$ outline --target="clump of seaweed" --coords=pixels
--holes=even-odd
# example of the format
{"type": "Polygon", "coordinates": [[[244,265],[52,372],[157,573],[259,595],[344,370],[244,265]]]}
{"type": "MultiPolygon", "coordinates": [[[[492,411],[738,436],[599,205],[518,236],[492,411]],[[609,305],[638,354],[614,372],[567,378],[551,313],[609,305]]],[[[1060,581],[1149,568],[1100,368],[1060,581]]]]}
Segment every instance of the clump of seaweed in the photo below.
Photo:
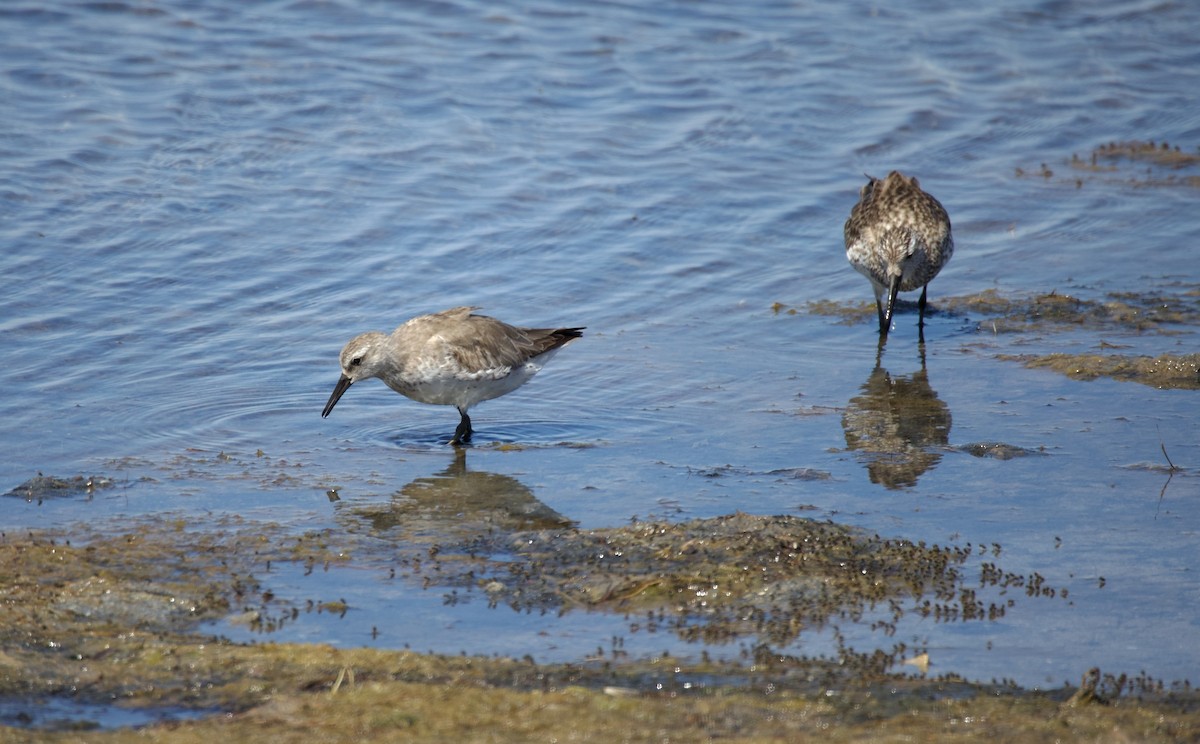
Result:
{"type": "MultiPolygon", "coordinates": [[[[877,319],[876,309],[873,302],[838,302],[829,300],[807,301],[804,308],[808,314],[840,318],[841,323],[848,325],[854,325],[877,319]]],[[[793,307],[787,310],[788,314],[797,315],[798,309],[793,307]]],[[[897,307],[903,307],[905,300],[897,299],[897,307]]],[[[780,303],[776,302],[773,307],[778,315],[780,303]]]]}
{"type": "MultiPolygon", "coordinates": [[[[1176,336],[1200,325],[1200,288],[1184,287],[1180,291],[1112,292],[1099,299],[1087,299],[1053,291],[1036,294],[1007,294],[991,289],[968,295],[943,297],[927,313],[974,319],[977,331],[993,334],[1040,334],[1081,330],[1119,334],[1176,336]]],[[[1023,363],[1027,366],[1054,370],[1076,379],[1089,380],[1105,376],[1164,389],[1200,389],[1200,355],[1164,353],[1155,356],[1110,354],[998,354],[996,358],[1023,363]]],[[[871,322],[875,317],[867,303],[809,302],[808,313],[839,318],[846,324],[871,322]]],[[[1101,350],[1120,348],[1120,344],[1099,339],[1097,345],[1101,350]]]]}
{"type": "MultiPolygon", "coordinates": [[[[1132,140],[1119,142],[1114,141],[1097,146],[1085,157],[1074,152],[1065,162],[1071,173],[1057,180],[1081,188],[1085,182],[1095,179],[1138,187],[1170,187],[1175,186],[1200,187],[1200,175],[1181,175],[1175,171],[1200,166],[1200,149],[1190,152],[1167,142],[1132,140]],[[1121,173],[1128,163],[1145,164],[1148,168],[1123,178],[1121,173]],[[1165,174],[1158,173],[1155,169],[1170,171],[1165,174]]],[[[1017,178],[1036,177],[1046,180],[1055,179],[1055,171],[1044,162],[1036,169],[1016,168],[1017,178]]]]}
{"type": "MultiPolygon", "coordinates": [[[[515,537],[507,560],[485,569],[477,565],[472,576],[489,591],[489,601],[509,604],[516,610],[588,608],[624,613],[633,618],[633,630],[669,630],[685,640],[720,644],[747,637],[772,646],[788,644],[805,632],[844,622],[869,622],[872,628],[891,635],[906,612],[944,622],[962,622],[1002,618],[1012,600],[989,600],[980,589],[982,579],[968,578],[963,566],[973,554],[973,546],[940,547],[865,534],[835,524],[788,516],[763,517],[737,513],[728,516],[677,523],[647,522],[603,530],[525,533],[515,537]]],[[[872,669],[879,672],[898,662],[907,649],[900,643],[893,650],[870,653],[872,669]]],[[[858,657],[845,648],[845,659],[858,657]]]]}
{"type": "Polygon", "coordinates": [[[940,304],[950,312],[980,314],[990,316],[979,322],[979,329],[997,333],[1029,331],[1035,327],[1044,331],[1047,326],[1082,327],[1092,329],[1166,332],[1169,325],[1200,325],[1200,296],[1193,292],[1179,297],[1158,293],[1111,293],[1103,300],[1088,300],[1052,291],[1030,296],[1021,295],[1004,296],[995,290],[987,290],[973,295],[943,298],[940,304]]]}
{"type": "MultiPolygon", "coordinates": [[[[1113,292],[1098,300],[1085,299],[1053,290],[1037,294],[1003,294],[993,288],[969,295],[940,297],[927,311],[927,315],[986,316],[978,322],[979,329],[995,333],[1051,330],[1056,326],[1067,328],[1088,328],[1104,330],[1170,333],[1175,331],[1170,326],[1200,326],[1200,289],[1193,289],[1177,294],[1158,292],[1113,292]]],[[[868,302],[838,302],[825,300],[809,302],[805,308],[809,314],[840,318],[843,323],[851,325],[873,321],[876,317],[873,304],[868,302]]]]}
{"type": "Polygon", "coordinates": [[[85,496],[90,498],[96,490],[110,488],[115,484],[107,477],[77,475],[72,477],[47,476],[40,473],[7,492],[5,496],[21,498],[31,502],[43,500],[47,498],[67,498],[73,496],[85,496]]]}
{"type": "MultiPolygon", "coordinates": [[[[1200,165],[1200,149],[1195,153],[1184,152],[1178,145],[1172,147],[1168,142],[1140,141],[1135,140],[1124,142],[1111,142],[1092,149],[1090,163],[1094,166],[1099,161],[1114,161],[1125,159],[1147,161],[1159,166],[1177,168],[1200,165]]],[[[1082,162],[1077,156],[1073,154],[1071,163],[1082,162]]]]}
{"type": "MultiPolygon", "coordinates": [[[[279,560],[311,563],[362,561],[346,544],[366,549],[381,542],[339,530],[294,534],[280,527],[231,519],[200,532],[176,518],[154,518],[112,535],[77,527],[69,532],[0,534],[0,573],[8,577],[0,595],[0,696],[31,703],[54,698],[171,712],[184,709],[213,715],[103,732],[87,720],[66,721],[71,731],[33,733],[14,715],[0,723],[0,740],[76,740],[84,729],[96,741],[319,740],[520,741],[550,738],[598,739],[650,730],[669,730],[685,738],[857,741],[877,735],[882,724],[921,740],[937,740],[952,720],[978,719],[972,729],[999,739],[1050,738],[1067,728],[1078,737],[1097,740],[1117,729],[1136,739],[1194,740],[1200,726],[1191,685],[1088,672],[1083,693],[1070,698],[1071,689],[1028,693],[1005,681],[979,687],[947,674],[932,680],[881,673],[907,653],[900,642],[890,651],[856,652],[838,635],[839,658],[816,659],[779,653],[759,642],[743,664],[710,660],[606,658],[556,666],[515,659],[451,656],[316,644],[233,644],[193,630],[197,622],[233,611],[253,614],[280,601],[252,576],[279,560]]],[[[1019,589],[1027,597],[1066,596],[1037,574],[1021,575],[998,568],[999,545],[944,548],[865,535],[833,524],[791,518],[738,515],[676,524],[642,523],[611,530],[506,533],[515,550],[493,566],[498,595],[514,598],[545,567],[563,607],[578,605],[625,614],[634,622],[667,625],[688,617],[680,632],[724,619],[730,629],[772,627],[784,638],[807,622],[859,618],[873,602],[890,609],[909,599],[915,611],[937,622],[982,620],[1003,612],[1019,589]],[[975,580],[965,580],[963,566],[970,556],[988,556],[975,580]],[[984,606],[985,591],[997,592],[1003,603],[984,606]],[[499,569],[514,559],[522,567],[511,575],[499,569]]],[[[453,539],[409,571],[416,578],[456,572],[441,556],[464,548],[453,539]]],[[[918,649],[902,662],[924,671],[930,657],[918,649]]]]}
{"type": "Polygon", "coordinates": [[[1163,354],[1155,357],[1143,356],[1053,353],[1044,355],[1000,355],[999,359],[1022,362],[1026,367],[1050,369],[1077,380],[1091,380],[1101,377],[1109,377],[1116,380],[1137,382],[1161,389],[1200,389],[1200,354],[1177,355],[1163,354]]]}

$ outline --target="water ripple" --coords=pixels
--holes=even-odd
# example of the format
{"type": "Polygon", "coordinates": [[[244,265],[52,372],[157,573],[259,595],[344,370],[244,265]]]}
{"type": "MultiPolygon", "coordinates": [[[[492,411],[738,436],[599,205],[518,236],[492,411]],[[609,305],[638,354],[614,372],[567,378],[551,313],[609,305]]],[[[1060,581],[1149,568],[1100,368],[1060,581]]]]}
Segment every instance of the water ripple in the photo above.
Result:
{"type": "MultiPolygon", "coordinates": [[[[1186,428],[1177,402],[1099,382],[1080,385],[998,365],[979,349],[993,343],[966,320],[935,314],[929,322],[931,376],[965,438],[1089,450],[1050,479],[1027,463],[960,463],[946,456],[908,492],[881,501],[839,448],[838,416],[872,368],[874,335],[869,327],[802,312],[809,301],[868,302],[867,284],[845,264],[841,228],[864,178],[898,168],[914,173],[950,209],[960,249],[931,289],[931,298],[982,291],[1144,291],[1165,274],[1195,285],[1193,188],[1130,188],[1138,164],[1121,163],[1114,174],[1068,174],[1067,158],[1114,139],[1164,139],[1193,151],[1200,137],[1190,81],[1200,61],[1195,4],[1144,2],[883,5],[755,2],[491,4],[468,0],[381,3],[293,0],[266,5],[232,2],[80,3],[54,0],[0,6],[6,133],[0,144],[0,274],[7,280],[0,304],[5,472],[14,485],[38,469],[77,472],[122,457],[166,458],[182,450],[304,452],[313,469],[371,470],[398,451],[436,449],[456,424],[454,410],[419,406],[379,387],[324,420],[318,415],[337,374],[337,351],[352,334],[457,304],[474,304],[507,321],[588,325],[589,333],[524,390],[477,410],[483,459],[531,445],[520,461],[547,482],[605,490],[574,505],[596,523],[620,522],[664,497],[694,511],[789,510],[800,502],[935,541],[961,528],[967,495],[1001,487],[982,525],[1006,532],[1036,556],[1038,530],[1012,523],[1001,509],[1034,510],[1046,526],[1090,499],[1076,484],[1093,482],[1105,458],[1123,464],[1155,455],[1127,452],[1186,428]],[[684,464],[736,473],[808,468],[833,473],[832,486],[725,478],[684,488],[662,475],[684,464]],[[1057,177],[1017,177],[1046,165],[1057,177]],[[801,312],[772,314],[775,301],[801,312]]],[[[1188,547],[1178,533],[1142,533],[1133,496],[1067,524],[1095,534],[1121,523],[1146,543],[1180,550],[1123,556],[1123,566],[1147,565],[1188,547]]],[[[1184,637],[1172,623],[1144,637],[1184,637]]],[[[888,353],[906,353],[903,332],[888,353]]],[[[1124,617],[1108,605],[1093,617],[1124,617]]]]}

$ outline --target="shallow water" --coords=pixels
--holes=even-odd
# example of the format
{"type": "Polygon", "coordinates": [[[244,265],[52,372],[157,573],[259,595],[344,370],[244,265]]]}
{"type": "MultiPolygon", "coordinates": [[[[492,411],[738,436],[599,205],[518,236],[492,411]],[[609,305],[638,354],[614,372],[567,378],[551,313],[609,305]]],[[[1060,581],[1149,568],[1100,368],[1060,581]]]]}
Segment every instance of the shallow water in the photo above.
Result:
{"type": "Polygon", "coordinates": [[[145,726],[156,722],[184,720],[210,714],[216,711],[198,711],[179,708],[167,709],[143,709],[124,708],[114,705],[96,705],[63,698],[43,698],[24,700],[0,700],[0,724],[17,728],[31,728],[81,732],[99,729],[145,726]]]}
{"type": "MultiPolygon", "coordinates": [[[[1113,171],[1072,170],[1067,161],[1111,140],[1162,139],[1195,152],[1200,136],[1193,81],[1200,9],[1186,3],[1074,3],[1031,1],[985,8],[933,2],[879,8],[868,4],[564,3],[6,3],[0,52],[7,124],[0,146],[0,269],[8,282],[1,304],[0,491],[36,474],[105,474],[119,483],[86,499],[0,502],[5,529],[89,522],[119,525],[140,514],[178,513],[198,527],[226,512],[313,528],[355,529],[352,512],[447,470],[454,411],[412,404],[377,384],[356,386],[326,421],[318,415],[337,377],[337,351],[353,334],[458,304],[473,304],[515,324],[588,326],[526,389],[473,410],[478,445],[467,454],[469,470],[511,479],[545,507],[586,527],[732,513],[802,513],[913,540],[1002,545],[1002,565],[1070,589],[1069,600],[1020,602],[1001,621],[973,624],[914,622],[897,635],[930,650],[934,671],[1038,686],[1076,680],[1089,667],[1197,681],[1198,531],[1196,393],[1104,380],[1081,382],[996,359],[995,354],[1099,349],[1102,341],[1147,354],[1196,350],[1194,327],[1173,335],[1084,329],[1015,335],[981,331],[978,318],[935,312],[921,363],[913,313],[901,314],[879,366],[945,404],[915,466],[897,476],[850,446],[857,422],[880,421],[863,386],[880,383],[873,326],[802,312],[806,302],[868,300],[870,286],[845,263],[840,229],[867,173],[903,168],[943,202],[954,221],[957,254],[930,288],[930,300],[991,289],[1103,299],[1110,292],[1186,294],[1200,285],[1195,186],[1146,184],[1173,174],[1150,164],[1116,160],[1113,171]],[[1006,460],[970,456],[960,445],[1001,442],[1038,453],[1006,460]],[[1168,480],[1162,446],[1183,470],[1168,480]]],[[[277,593],[346,598],[355,612],[304,616],[269,637],[534,656],[540,661],[582,659],[629,629],[624,619],[595,612],[533,617],[475,600],[445,604],[442,590],[388,585],[371,571],[298,574],[279,568],[277,593]]],[[[700,653],[662,634],[630,636],[627,653],[700,653]]],[[[859,648],[891,641],[842,627],[859,648]]],[[[798,650],[826,652],[830,641],[818,633],[798,650]]]]}

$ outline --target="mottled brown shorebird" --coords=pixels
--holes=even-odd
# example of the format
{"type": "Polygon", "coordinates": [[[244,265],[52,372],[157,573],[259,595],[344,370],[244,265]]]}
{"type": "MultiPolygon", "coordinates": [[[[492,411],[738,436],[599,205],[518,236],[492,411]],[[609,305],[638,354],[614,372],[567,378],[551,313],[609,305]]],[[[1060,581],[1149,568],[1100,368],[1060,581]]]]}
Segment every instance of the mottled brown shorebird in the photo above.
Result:
{"type": "Polygon", "coordinates": [[[862,187],[859,198],[843,228],[847,257],[853,267],[872,281],[877,307],[881,338],[885,341],[890,328],[897,293],[922,288],[919,304],[919,328],[923,331],[928,284],[950,259],[954,249],[950,221],[946,211],[936,199],[921,189],[917,179],[893,171],[883,180],[868,176],[868,183],[862,187]]]}
{"type": "Polygon", "coordinates": [[[467,410],[474,404],[512,392],[530,379],[567,343],[582,336],[582,328],[531,329],[513,326],[487,316],[471,314],[475,307],[457,307],[437,313],[416,317],[401,325],[390,335],[375,331],[360,334],[347,343],[340,354],[341,375],[321,415],[327,417],[343,394],[354,383],[376,376],[396,392],[423,403],[455,406],[462,417],[450,444],[456,445],[470,441],[473,431],[467,410]]]}

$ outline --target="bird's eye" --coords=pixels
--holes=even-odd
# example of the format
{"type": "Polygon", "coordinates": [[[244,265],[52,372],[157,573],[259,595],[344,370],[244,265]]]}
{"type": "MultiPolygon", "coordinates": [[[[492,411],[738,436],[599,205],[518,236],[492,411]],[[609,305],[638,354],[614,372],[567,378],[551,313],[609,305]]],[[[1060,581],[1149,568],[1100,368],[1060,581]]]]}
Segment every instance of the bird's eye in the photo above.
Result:
{"type": "Polygon", "coordinates": [[[357,367],[361,365],[362,361],[362,357],[356,357],[350,360],[350,367],[357,367]]]}

